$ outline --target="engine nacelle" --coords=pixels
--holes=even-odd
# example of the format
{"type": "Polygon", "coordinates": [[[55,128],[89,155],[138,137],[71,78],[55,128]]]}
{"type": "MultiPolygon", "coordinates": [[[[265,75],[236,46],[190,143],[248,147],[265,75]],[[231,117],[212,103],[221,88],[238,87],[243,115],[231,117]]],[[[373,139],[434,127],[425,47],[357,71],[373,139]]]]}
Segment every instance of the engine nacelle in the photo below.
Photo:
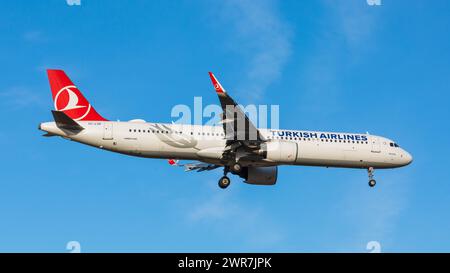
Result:
{"type": "Polygon", "coordinates": [[[245,179],[245,183],[257,185],[273,185],[276,183],[277,177],[277,167],[275,166],[272,166],[268,167],[250,167],[244,168],[241,176],[245,179]]]}
{"type": "Polygon", "coordinates": [[[296,161],[297,157],[298,147],[296,142],[280,141],[275,141],[271,142],[266,142],[262,148],[266,159],[273,162],[282,163],[292,163],[296,161]]]}

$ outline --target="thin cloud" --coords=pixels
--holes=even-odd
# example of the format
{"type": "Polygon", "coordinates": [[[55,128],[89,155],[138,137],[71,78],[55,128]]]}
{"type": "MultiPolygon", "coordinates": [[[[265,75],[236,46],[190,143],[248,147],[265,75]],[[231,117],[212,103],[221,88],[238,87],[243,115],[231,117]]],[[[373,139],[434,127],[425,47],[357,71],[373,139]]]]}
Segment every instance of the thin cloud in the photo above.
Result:
{"type": "Polygon", "coordinates": [[[318,113],[324,113],[320,110],[324,108],[328,110],[326,114],[338,112],[342,106],[339,102],[341,101],[342,87],[341,76],[344,70],[359,62],[368,54],[372,54],[371,51],[376,44],[376,36],[379,22],[376,10],[382,8],[377,6],[370,6],[364,1],[342,1],[322,0],[323,7],[328,17],[327,23],[322,24],[323,28],[317,31],[315,37],[317,37],[315,50],[312,51],[305,62],[306,66],[305,73],[301,75],[304,80],[303,101],[305,111],[314,111],[318,113]]]}
{"type": "Polygon", "coordinates": [[[44,37],[42,32],[37,30],[30,30],[32,31],[28,31],[23,34],[23,39],[28,42],[40,42],[44,40],[44,37]]]}
{"type": "Polygon", "coordinates": [[[188,219],[193,222],[202,221],[210,221],[224,219],[240,213],[240,207],[235,203],[228,203],[229,195],[228,193],[223,194],[215,195],[209,199],[204,201],[197,205],[192,208],[192,210],[188,212],[188,219]]]}
{"type": "MultiPolygon", "coordinates": [[[[373,189],[369,189],[368,186],[356,186],[350,189],[343,199],[342,208],[347,212],[343,215],[344,219],[354,227],[354,237],[348,243],[347,247],[342,251],[365,251],[364,246],[370,241],[376,241],[380,243],[383,251],[389,251],[389,247],[395,244],[394,234],[398,223],[398,218],[408,206],[409,186],[408,188],[409,175],[390,173],[379,178],[377,186],[373,189]]],[[[351,182],[355,185],[358,184],[351,182]]]]}
{"type": "Polygon", "coordinates": [[[195,201],[189,199],[189,206],[183,206],[189,208],[185,214],[188,222],[192,225],[196,225],[209,226],[220,231],[225,225],[229,235],[243,238],[241,247],[247,249],[262,250],[271,248],[282,243],[284,236],[277,226],[265,215],[263,209],[256,206],[250,206],[238,200],[237,194],[238,188],[231,188],[226,191],[221,191],[217,190],[217,184],[210,181],[204,186],[208,193],[206,194],[207,198],[201,198],[195,201]]]}
{"type": "Polygon", "coordinates": [[[4,91],[0,92],[0,97],[3,104],[8,107],[15,109],[21,109],[27,107],[34,106],[38,106],[40,107],[45,105],[45,99],[32,90],[26,87],[20,86],[15,86],[17,87],[12,87],[4,91]]]}
{"type": "Polygon", "coordinates": [[[334,1],[326,0],[325,5],[331,12],[335,18],[336,26],[339,33],[342,34],[348,46],[353,49],[357,48],[362,49],[365,45],[369,45],[372,38],[372,34],[376,31],[377,23],[376,9],[384,8],[381,6],[370,6],[364,1],[334,1]]]}
{"type": "Polygon", "coordinates": [[[221,21],[227,28],[231,28],[230,37],[227,39],[233,43],[229,47],[243,57],[243,69],[245,69],[245,83],[238,87],[241,93],[245,93],[250,95],[252,99],[259,99],[264,93],[271,83],[279,78],[284,67],[287,62],[292,50],[291,40],[292,32],[288,24],[284,21],[279,13],[276,3],[272,1],[259,1],[256,6],[254,1],[246,0],[242,1],[234,0],[221,3],[218,14],[221,14],[221,21]]]}

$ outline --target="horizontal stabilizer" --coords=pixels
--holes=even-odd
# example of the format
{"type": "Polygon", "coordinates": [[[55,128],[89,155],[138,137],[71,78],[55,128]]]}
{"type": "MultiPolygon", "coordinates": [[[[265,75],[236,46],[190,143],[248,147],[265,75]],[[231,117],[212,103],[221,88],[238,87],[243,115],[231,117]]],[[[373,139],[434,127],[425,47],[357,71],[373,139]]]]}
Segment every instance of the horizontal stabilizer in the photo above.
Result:
{"type": "Polygon", "coordinates": [[[185,164],[184,167],[185,167],[185,171],[191,171],[195,170],[198,172],[207,171],[215,169],[221,166],[217,165],[204,163],[193,163],[191,164],[185,164]]]}
{"type": "Polygon", "coordinates": [[[58,128],[74,131],[80,131],[84,129],[83,127],[79,125],[76,121],[69,117],[68,115],[61,111],[52,110],[52,114],[58,128]]]}
{"type": "Polygon", "coordinates": [[[185,171],[191,171],[195,170],[198,172],[207,171],[215,169],[221,166],[218,165],[200,162],[196,163],[178,164],[179,161],[174,159],[169,159],[168,162],[171,166],[185,167],[185,171]]]}

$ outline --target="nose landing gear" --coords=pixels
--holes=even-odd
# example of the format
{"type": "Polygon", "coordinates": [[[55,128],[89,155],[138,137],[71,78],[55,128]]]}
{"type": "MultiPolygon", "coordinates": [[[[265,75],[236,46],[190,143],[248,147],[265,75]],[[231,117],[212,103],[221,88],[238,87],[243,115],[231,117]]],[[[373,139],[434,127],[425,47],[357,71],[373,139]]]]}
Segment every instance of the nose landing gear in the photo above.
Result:
{"type": "Polygon", "coordinates": [[[374,169],[373,167],[369,167],[368,170],[369,183],[368,183],[370,187],[374,187],[376,184],[376,180],[374,178],[374,169]]]}

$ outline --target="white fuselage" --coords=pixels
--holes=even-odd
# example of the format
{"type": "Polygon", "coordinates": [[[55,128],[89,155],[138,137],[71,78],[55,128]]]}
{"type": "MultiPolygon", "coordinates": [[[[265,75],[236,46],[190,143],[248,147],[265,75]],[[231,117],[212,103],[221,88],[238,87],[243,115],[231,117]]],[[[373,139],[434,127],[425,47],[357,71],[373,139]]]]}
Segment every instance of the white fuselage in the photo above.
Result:
{"type": "MultiPolygon", "coordinates": [[[[209,126],[149,123],[137,120],[128,122],[94,121],[80,121],[78,122],[85,129],[75,135],[56,126],[55,122],[48,122],[40,124],[40,129],[52,135],[62,136],[78,142],[111,151],[129,155],[150,158],[180,159],[197,160],[218,164],[221,162],[221,155],[226,145],[224,134],[222,126],[209,126]]],[[[247,166],[299,165],[314,166],[360,168],[393,168],[408,165],[412,160],[411,155],[388,139],[383,137],[366,134],[341,133],[283,130],[259,129],[262,135],[276,152],[282,155],[271,156],[264,160],[244,162],[247,166]]]]}

